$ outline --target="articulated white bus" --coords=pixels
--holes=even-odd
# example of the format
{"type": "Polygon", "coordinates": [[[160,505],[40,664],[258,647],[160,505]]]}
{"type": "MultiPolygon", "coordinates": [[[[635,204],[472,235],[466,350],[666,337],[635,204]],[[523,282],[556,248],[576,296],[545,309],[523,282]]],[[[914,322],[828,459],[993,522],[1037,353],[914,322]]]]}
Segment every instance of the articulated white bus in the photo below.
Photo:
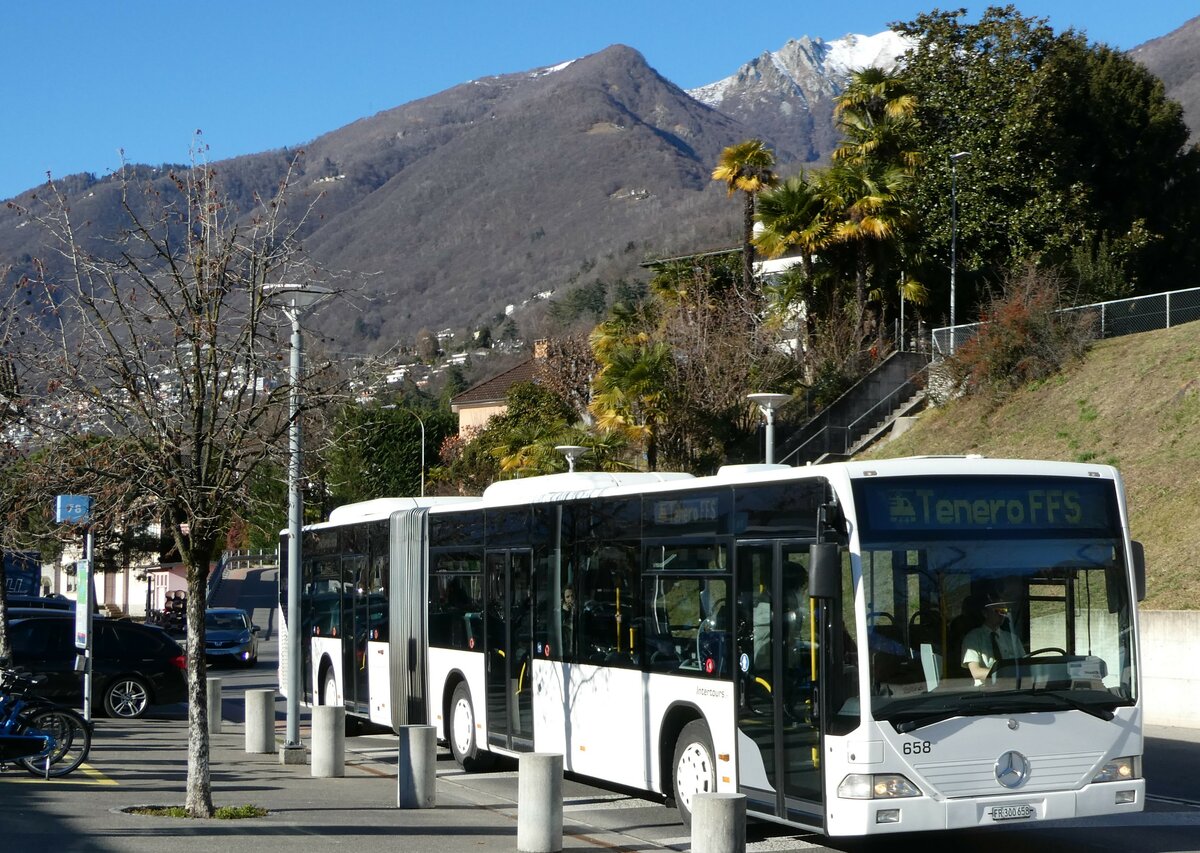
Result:
{"type": "Polygon", "coordinates": [[[1145,799],[1136,602],[1145,595],[1142,549],[1130,539],[1122,481],[1113,467],[1087,464],[939,457],[808,466],[733,466],[715,475],[572,473],[496,483],[477,500],[396,499],[346,506],[304,531],[302,577],[303,702],[345,705],[348,712],[386,725],[433,724],[463,767],[483,766],[494,753],[561,752],[566,771],[659,794],[676,804],[686,823],[697,792],[742,792],[751,816],[838,836],[970,827],[1141,811],[1145,799]]]}

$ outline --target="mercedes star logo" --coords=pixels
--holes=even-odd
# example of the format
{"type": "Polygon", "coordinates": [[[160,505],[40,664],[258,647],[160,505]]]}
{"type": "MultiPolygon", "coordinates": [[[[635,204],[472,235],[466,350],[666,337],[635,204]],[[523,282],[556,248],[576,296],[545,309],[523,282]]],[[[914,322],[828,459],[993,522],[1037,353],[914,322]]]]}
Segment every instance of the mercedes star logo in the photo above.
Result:
{"type": "Polygon", "coordinates": [[[1016,750],[1006,752],[999,757],[995,765],[995,777],[1002,786],[1011,789],[1017,788],[1026,781],[1030,773],[1030,766],[1026,757],[1016,750]]]}

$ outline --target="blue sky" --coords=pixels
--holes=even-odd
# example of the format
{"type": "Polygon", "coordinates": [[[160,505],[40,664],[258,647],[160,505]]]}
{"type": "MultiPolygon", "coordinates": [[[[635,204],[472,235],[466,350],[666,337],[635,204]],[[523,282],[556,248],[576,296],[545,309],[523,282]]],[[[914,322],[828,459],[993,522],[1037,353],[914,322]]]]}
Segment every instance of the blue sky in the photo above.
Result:
{"type": "MultiPolygon", "coordinates": [[[[967,7],[972,21],[988,3],[855,0],[844,4],[777,0],[768,22],[749,25],[732,10],[746,6],[727,1],[583,0],[444,0],[440,3],[372,0],[208,0],[204,3],[153,0],[8,0],[0,13],[0,47],[6,63],[0,89],[0,200],[44,182],[47,171],[59,176],[87,170],[103,176],[118,167],[122,148],[130,162],[186,162],[194,130],[203,130],[211,160],[302,143],[352,121],[476,78],[550,65],[621,43],[637,48],[662,75],[686,89],[721,79],[755,56],[803,35],[832,39],[851,33],[875,34],[893,20],[911,18],[924,9],[967,7]]],[[[1084,30],[1090,38],[1125,50],[1172,31],[1200,12],[1187,0],[1021,0],[1016,5],[1025,14],[1048,17],[1055,28],[1084,30]]]]}

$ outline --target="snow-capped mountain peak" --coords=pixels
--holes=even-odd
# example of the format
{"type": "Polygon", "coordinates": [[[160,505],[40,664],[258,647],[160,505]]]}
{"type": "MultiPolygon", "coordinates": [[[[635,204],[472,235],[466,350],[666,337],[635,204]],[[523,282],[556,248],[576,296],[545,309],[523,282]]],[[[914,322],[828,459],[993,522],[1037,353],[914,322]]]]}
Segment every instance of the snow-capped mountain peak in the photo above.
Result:
{"type": "Polygon", "coordinates": [[[909,45],[909,41],[898,33],[888,30],[874,35],[851,34],[828,42],[806,36],[789,41],[777,51],[765,53],[742,66],[733,76],[688,91],[691,96],[704,103],[719,108],[723,102],[746,93],[747,88],[758,90],[782,87],[780,94],[802,97],[804,101],[837,95],[852,72],[871,66],[892,68],[909,45]]]}

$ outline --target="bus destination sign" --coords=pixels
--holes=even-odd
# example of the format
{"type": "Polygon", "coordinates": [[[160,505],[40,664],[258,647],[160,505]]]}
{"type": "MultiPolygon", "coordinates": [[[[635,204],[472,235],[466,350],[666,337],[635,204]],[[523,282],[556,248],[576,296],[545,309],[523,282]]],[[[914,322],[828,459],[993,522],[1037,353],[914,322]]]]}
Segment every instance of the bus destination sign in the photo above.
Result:
{"type": "Polygon", "coordinates": [[[986,478],[950,477],[901,478],[856,481],[855,491],[866,529],[875,534],[916,533],[933,536],[938,533],[1005,532],[1069,531],[1073,534],[1111,532],[1117,522],[1112,481],[1075,478],[990,477],[986,478]]]}

